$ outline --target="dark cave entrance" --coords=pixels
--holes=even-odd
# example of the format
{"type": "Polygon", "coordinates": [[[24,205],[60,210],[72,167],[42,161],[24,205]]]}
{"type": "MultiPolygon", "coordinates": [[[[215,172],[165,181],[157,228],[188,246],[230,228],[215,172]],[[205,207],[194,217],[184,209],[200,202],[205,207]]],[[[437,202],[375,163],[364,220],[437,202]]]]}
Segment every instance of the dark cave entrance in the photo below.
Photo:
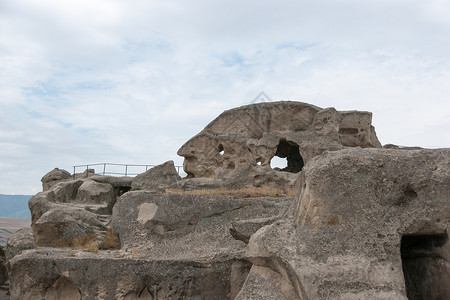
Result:
{"type": "MultiPolygon", "coordinates": [[[[282,138],[279,143],[276,151],[275,156],[280,158],[285,158],[285,162],[280,170],[281,171],[289,172],[293,173],[297,173],[301,171],[304,165],[304,161],[300,154],[299,150],[299,146],[293,142],[289,142],[282,138]]],[[[270,161],[272,166],[272,160],[275,162],[275,157],[270,161]]]]}
{"type": "Polygon", "coordinates": [[[407,296],[409,300],[431,300],[450,299],[450,264],[448,260],[449,249],[448,236],[445,232],[444,234],[416,235],[403,235],[401,242],[401,258],[407,296]]]}

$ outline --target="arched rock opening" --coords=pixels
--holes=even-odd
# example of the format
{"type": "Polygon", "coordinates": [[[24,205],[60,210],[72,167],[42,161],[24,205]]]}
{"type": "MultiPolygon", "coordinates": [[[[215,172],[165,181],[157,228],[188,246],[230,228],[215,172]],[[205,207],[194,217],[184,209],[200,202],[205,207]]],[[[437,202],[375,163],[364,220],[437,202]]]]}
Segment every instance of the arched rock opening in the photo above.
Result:
{"type": "Polygon", "coordinates": [[[449,252],[448,234],[415,235],[403,235],[401,242],[401,257],[407,295],[409,300],[430,299],[428,300],[450,299],[450,263],[447,256],[449,252]]]}
{"type": "Polygon", "coordinates": [[[282,138],[279,143],[276,151],[275,156],[282,158],[286,158],[286,166],[279,171],[291,172],[292,173],[297,173],[301,171],[304,165],[304,161],[300,154],[298,144],[293,142],[289,142],[282,138]]]}

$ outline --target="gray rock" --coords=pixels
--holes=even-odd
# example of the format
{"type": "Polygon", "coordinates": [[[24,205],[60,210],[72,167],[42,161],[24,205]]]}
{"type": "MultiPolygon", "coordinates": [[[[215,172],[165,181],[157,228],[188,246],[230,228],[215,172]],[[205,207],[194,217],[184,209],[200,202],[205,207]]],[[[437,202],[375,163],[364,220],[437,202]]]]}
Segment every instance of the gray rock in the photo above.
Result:
{"type": "Polygon", "coordinates": [[[25,227],[27,228],[22,228],[13,233],[8,240],[6,250],[6,260],[9,260],[15,256],[23,252],[24,250],[33,249],[36,247],[33,234],[33,231],[31,227],[25,227]]]}
{"type": "Polygon", "coordinates": [[[32,197],[28,200],[28,206],[30,210],[32,218],[32,224],[33,224],[45,213],[54,207],[57,207],[57,204],[49,202],[49,198],[52,199],[54,198],[49,196],[49,191],[44,191],[46,192],[42,192],[38,193],[32,197]]]}
{"type": "Polygon", "coordinates": [[[232,223],[232,225],[230,229],[230,233],[235,239],[240,240],[248,244],[250,237],[257,231],[264,226],[269,225],[280,219],[280,215],[275,217],[253,219],[236,221],[232,223]]]}
{"type": "Polygon", "coordinates": [[[48,299],[48,295],[73,296],[78,297],[77,290],[81,295],[81,299],[135,299],[139,296],[150,296],[155,299],[231,299],[231,292],[237,293],[232,287],[238,280],[231,281],[230,278],[236,279],[240,276],[232,275],[240,266],[236,267],[237,261],[224,258],[219,258],[206,260],[198,259],[194,260],[152,259],[133,257],[133,252],[126,252],[108,251],[96,253],[89,253],[70,250],[60,250],[47,248],[32,250],[15,257],[9,261],[9,268],[11,275],[11,282],[10,291],[12,300],[23,299],[48,299]]]}
{"type": "Polygon", "coordinates": [[[102,183],[108,183],[113,186],[116,197],[119,197],[126,192],[127,192],[131,189],[132,183],[133,178],[124,176],[125,177],[119,177],[103,175],[94,175],[89,177],[89,179],[102,183]]]}
{"type": "Polygon", "coordinates": [[[143,173],[136,176],[132,181],[132,189],[143,189],[159,191],[165,191],[166,188],[181,179],[174,165],[174,161],[168,161],[163,164],[154,167],[143,173]]]}
{"type": "MultiPolygon", "coordinates": [[[[450,149],[428,150],[349,149],[333,152],[328,152],[311,160],[302,171],[301,190],[297,198],[297,207],[292,216],[264,227],[251,236],[246,256],[255,265],[271,268],[294,286],[297,297],[303,299],[408,299],[446,299],[450,297],[449,284],[450,280],[449,247],[448,237],[450,209],[450,149]]],[[[247,295],[257,287],[250,284],[241,293],[247,295]]],[[[240,299],[254,299],[243,295],[240,299]]]]}
{"type": "Polygon", "coordinates": [[[48,193],[47,200],[51,202],[68,203],[77,201],[76,200],[79,188],[83,185],[84,181],[82,180],[68,180],[70,181],[61,182],[54,184],[51,189],[47,190],[48,193]]]}
{"type": "Polygon", "coordinates": [[[245,244],[240,241],[235,241],[228,231],[233,222],[250,219],[261,218],[280,218],[292,203],[292,198],[283,197],[273,198],[268,197],[244,199],[232,196],[212,195],[180,195],[162,194],[149,191],[133,191],[125,194],[119,199],[114,207],[111,225],[114,231],[118,233],[123,247],[138,247],[143,251],[148,251],[148,256],[155,257],[177,258],[183,259],[187,256],[193,259],[196,255],[201,257],[216,254],[238,253],[245,249],[245,244]]]}
{"type": "Polygon", "coordinates": [[[95,231],[105,231],[106,229],[94,213],[89,212],[82,209],[69,207],[62,208],[57,208],[50,210],[42,215],[32,226],[34,233],[35,240],[37,245],[45,246],[56,245],[59,243],[70,245],[73,240],[91,234],[95,233],[95,231]]]}
{"type": "Polygon", "coordinates": [[[77,173],[73,175],[73,179],[84,179],[88,178],[92,176],[95,176],[95,169],[86,169],[85,171],[81,173],[77,173]]]}
{"type": "Polygon", "coordinates": [[[248,299],[274,299],[285,300],[302,299],[297,297],[295,290],[291,283],[289,282],[280,274],[267,267],[265,267],[254,265],[251,269],[241,290],[235,299],[237,300],[248,299]]]}
{"type": "Polygon", "coordinates": [[[90,179],[86,179],[78,189],[76,196],[76,201],[79,202],[91,204],[105,204],[109,209],[110,214],[116,199],[113,186],[108,183],[101,183],[90,179]]]}
{"type": "MultiPolygon", "coordinates": [[[[265,186],[273,188],[280,187],[285,191],[292,191],[297,189],[296,182],[298,178],[298,173],[309,160],[327,150],[338,150],[347,147],[381,147],[371,123],[372,117],[371,112],[353,111],[339,112],[332,108],[323,109],[306,103],[287,101],[253,104],[225,111],[209,124],[198,134],[185,143],[178,151],[178,155],[184,157],[183,169],[188,175],[184,181],[190,181],[194,178],[211,178],[218,179],[222,182],[221,186],[239,188],[246,186],[255,186],[255,182],[264,182],[265,186]],[[271,167],[271,161],[275,156],[286,159],[286,167],[278,169],[271,167]]],[[[180,182],[182,186],[198,183],[198,180],[191,183],[180,182]]]]}
{"type": "Polygon", "coordinates": [[[55,184],[58,182],[71,179],[71,174],[65,170],[57,168],[56,168],[51,171],[43,176],[41,179],[42,184],[43,188],[43,192],[49,189],[55,184]]]}

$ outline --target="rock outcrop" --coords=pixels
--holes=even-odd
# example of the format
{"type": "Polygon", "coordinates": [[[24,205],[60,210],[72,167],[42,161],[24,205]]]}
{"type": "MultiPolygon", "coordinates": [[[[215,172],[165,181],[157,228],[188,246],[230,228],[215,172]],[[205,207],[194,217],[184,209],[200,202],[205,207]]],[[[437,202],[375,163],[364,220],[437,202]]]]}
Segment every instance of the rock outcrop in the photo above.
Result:
{"type": "Polygon", "coordinates": [[[372,117],[371,112],[353,111],[338,112],[333,108],[322,109],[309,104],[289,101],[255,104],[232,109],[224,112],[178,150],[178,155],[185,157],[183,167],[189,178],[194,178],[182,182],[182,187],[186,189],[197,186],[204,187],[221,185],[227,188],[238,188],[244,186],[263,186],[291,190],[296,189],[298,173],[309,160],[327,150],[338,150],[347,147],[381,147],[371,123],[372,117]],[[286,166],[280,170],[271,168],[271,161],[276,156],[286,159],[286,166]]]}
{"type": "Polygon", "coordinates": [[[48,190],[49,189],[55,184],[58,182],[70,179],[72,177],[70,173],[65,170],[59,169],[60,168],[55,168],[55,169],[43,176],[41,179],[43,190],[44,191],[48,190]]]}
{"type": "Polygon", "coordinates": [[[33,231],[31,227],[27,228],[22,228],[13,233],[9,239],[7,244],[6,251],[6,260],[10,260],[10,259],[26,250],[36,248],[35,239],[34,241],[33,231]]]}
{"type": "Polygon", "coordinates": [[[156,166],[143,173],[136,176],[133,180],[132,185],[132,189],[139,190],[143,189],[148,190],[153,190],[161,192],[164,192],[168,186],[174,184],[180,180],[181,178],[175,168],[174,161],[169,161],[161,165],[156,166]]]}
{"type": "Polygon", "coordinates": [[[311,160],[302,171],[302,181],[296,201],[297,208],[290,217],[261,229],[251,237],[246,255],[253,264],[267,269],[252,269],[243,290],[236,299],[252,299],[251,292],[257,287],[264,290],[267,295],[279,293],[292,300],[292,290],[296,291],[294,299],[408,299],[446,299],[450,298],[450,245],[448,241],[450,214],[450,150],[406,150],[348,149],[334,152],[328,152],[311,160]],[[265,279],[273,272],[280,275],[282,282],[274,292],[272,279],[265,279]]]}
{"type": "Polygon", "coordinates": [[[430,150],[389,146],[382,149],[372,126],[370,112],[351,111],[343,112],[296,102],[276,102],[251,105],[226,111],[180,148],[178,153],[185,158],[186,178],[179,178],[172,161],[167,162],[133,178],[96,175],[88,172],[68,178],[59,170],[46,177],[44,191],[31,198],[29,204],[32,215],[32,229],[19,231],[8,241],[7,266],[11,284],[11,299],[304,299],[450,299],[450,246],[448,239],[450,220],[450,149],[430,150]],[[270,166],[274,156],[286,158],[286,166],[280,169],[270,166]]]}

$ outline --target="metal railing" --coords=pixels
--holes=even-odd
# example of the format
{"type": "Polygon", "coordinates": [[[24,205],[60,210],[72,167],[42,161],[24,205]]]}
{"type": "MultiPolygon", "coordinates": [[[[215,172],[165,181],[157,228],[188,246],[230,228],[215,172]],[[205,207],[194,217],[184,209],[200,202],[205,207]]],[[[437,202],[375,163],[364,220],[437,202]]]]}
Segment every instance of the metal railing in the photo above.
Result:
{"type": "MultiPolygon", "coordinates": [[[[99,175],[99,174],[103,175],[130,176],[135,176],[144,172],[149,171],[147,170],[154,167],[158,165],[146,165],[128,164],[106,163],[97,163],[93,164],[78,165],[73,166],[73,179],[77,173],[77,169],[83,168],[83,171],[81,173],[85,172],[87,178],[89,175],[89,170],[94,170],[94,174],[99,175]],[[139,172],[136,171],[139,170],[139,172]]],[[[175,166],[176,170],[180,176],[182,171],[182,166],[175,166]]]]}

